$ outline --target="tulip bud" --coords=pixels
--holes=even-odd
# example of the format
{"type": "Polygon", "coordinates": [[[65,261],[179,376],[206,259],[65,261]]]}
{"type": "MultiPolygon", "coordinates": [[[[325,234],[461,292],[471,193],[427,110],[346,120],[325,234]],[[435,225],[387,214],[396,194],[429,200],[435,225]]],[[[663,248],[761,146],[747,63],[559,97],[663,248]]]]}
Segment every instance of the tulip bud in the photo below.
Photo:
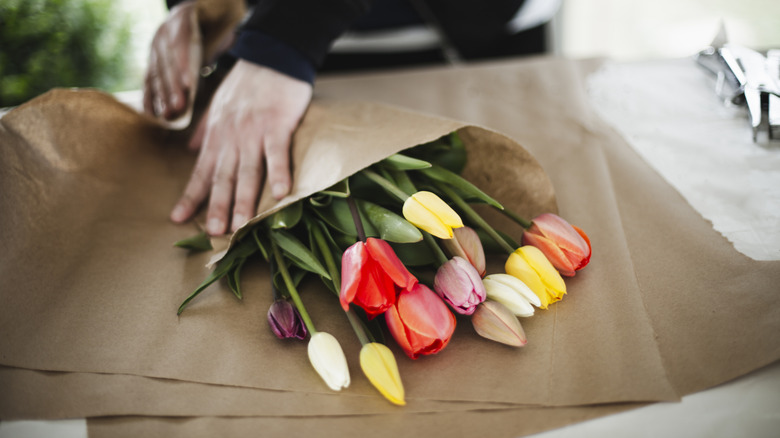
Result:
{"type": "Polygon", "coordinates": [[[554,214],[546,213],[536,217],[532,222],[532,226],[523,233],[523,244],[535,246],[542,251],[552,264],[562,275],[569,276],[575,275],[575,271],[582,269],[588,264],[591,256],[591,249],[590,242],[586,234],[580,229],[571,225],[567,221],[554,214]]]}
{"type": "Polygon", "coordinates": [[[473,326],[478,334],[483,337],[497,342],[512,346],[521,347],[527,344],[527,339],[520,323],[510,310],[500,303],[493,301],[486,301],[478,306],[475,312],[471,318],[473,326]]]}
{"type": "Polygon", "coordinates": [[[481,277],[484,277],[486,273],[486,263],[484,250],[482,244],[476,231],[469,227],[465,226],[459,228],[453,229],[453,238],[442,240],[443,245],[451,255],[461,257],[469,261],[475,268],[481,277]]]}
{"type": "Polygon", "coordinates": [[[397,405],[405,405],[404,397],[405,393],[396,361],[390,349],[385,345],[378,343],[367,343],[362,348],[360,354],[360,363],[362,370],[373,386],[377,388],[381,394],[391,402],[397,405]]]}
{"type": "Polygon", "coordinates": [[[566,293],[566,285],[558,272],[540,250],[532,246],[524,246],[519,248],[509,256],[505,265],[506,273],[517,278],[527,285],[541,301],[540,309],[546,309],[548,305],[560,300],[566,293]]]}
{"type": "Polygon", "coordinates": [[[452,306],[453,309],[460,314],[469,315],[473,314],[476,306],[485,300],[486,292],[479,275],[475,268],[467,261],[460,257],[454,257],[439,268],[434,279],[434,289],[439,296],[452,306]]]}
{"type": "Polygon", "coordinates": [[[462,219],[453,209],[434,193],[425,191],[419,191],[408,198],[404,203],[402,210],[404,216],[409,222],[433,235],[442,239],[449,239],[453,237],[453,228],[463,227],[462,219]]]}
{"type": "Polygon", "coordinates": [[[456,327],[456,319],[441,299],[425,285],[419,283],[410,291],[401,291],[395,304],[389,308],[385,315],[387,325],[391,334],[402,349],[410,358],[415,359],[422,355],[435,354],[444,348],[448,343],[456,327]]]}
{"type": "Polygon", "coordinates": [[[347,363],[343,351],[335,337],[325,332],[317,332],[312,335],[308,345],[308,355],[311,363],[317,372],[331,390],[338,391],[349,386],[350,382],[350,377],[347,363]]]}
{"type": "Polygon", "coordinates": [[[540,307],[542,302],[525,283],[513,276],[506,274],[491,274],[483,279],[483,284],[486,290],[488,299],[499,302],[505,306],[517,316],[524,317],[529,317],[534,314],[534,310],[533,306],[540,307]]]}
{"type": "Polygon", "coordinates": [[[280,339],[293,338],[304,339],[308,333],[299,313],[295,307],[285,299],[278,299],[273,303],[269,309],[267,316],[270,327],[276,336],[280,339]]]}

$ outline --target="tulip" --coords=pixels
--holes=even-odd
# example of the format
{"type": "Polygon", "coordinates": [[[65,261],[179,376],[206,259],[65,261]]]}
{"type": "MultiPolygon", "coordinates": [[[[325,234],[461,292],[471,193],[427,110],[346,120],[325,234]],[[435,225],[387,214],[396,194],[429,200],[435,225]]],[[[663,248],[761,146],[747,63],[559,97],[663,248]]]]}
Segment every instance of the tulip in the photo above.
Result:
{"type": "Polygon", "coordinates": [[[325,332],[317,332],[312,335],[308,345],[308,355],[311,363],[317,372],[331,390],[338,391],[349,386],[350,382],[350,376],[345,356],[341,347],[335,337],[325,332]]]}
{"type": "Polygon", "coordinates": [[[485,300],[486,296],[486,291],[481,279],[477,271],[469,262],[462,258],[456,256],[442,265],[438,270],[434,279],[434,289],[439,296],[445,301],[452,306],[453,309],[460,314],[469,315],[473,314],[477,305],[485,300]]]}
{"type": "Polygon", "coordinates": [[[486,273],[486,265],[484,249],[477,233],[474,229],[465,226],[459,228],[453,229],[453,238],[443,240],[442,243],[452,256],[458,256],[467,260],[474,266],[481,277],[484,277],[486,273]]]}
{"type": "Polygon", "coordinates": [[[365,310],[370,319],[385,312],[389,307],[395,303],[398,290],[410,290],[417,283],[417,279],[408,271],[387,242],[383,240],[369,237],[366,242],[358,241],[345,251],[342,258],[342,279],[339,297],[341,305],[345,311],[349,309],[349,304],[353,302],[365,310]]]}
{"type": "Polygon", "coordinates": [[[534,310],[533,306],[540,307],[541,303],[539,298],[527,285],[517,278],[507,274],[491,274],[483,279],[483,284],[486,290],[488,299],[501,303],[517,316],[524,317],[529,317],[534,314],[534,310]]]}
{"type": "Polygon", "coordinates": [[[455,211],[435,194],[427,191],[419,191],[405,200],[402,211],[405,218],[410,222],[419,228],[428,232],[433,235],[442,239],[451,239],[453,236],[453,228],[458,228],[463,226],[462,220],[455,211]]]}
{"type": "Polygon", "coordinates": [[[273,303],[269,309],[267,316],[270,327],[276,336],[280,339],[293,338],[304,339],[308,332],[297,309],[290,303],[286,300],[282,299],[278,299],[273,303]]]}
{"type": "Polygon", "coordinates": [[[571,225],[567,221],[554,214],[546,213],[534,218],[531,227],[527,229],[523,235],[523,245],[531,245],[540,249],[559,272],[566,276],[574,276],[576,271],[582,269],[588,264],[591,254],[590,242],[584,231],[571,225]]]}
{"type": "Polygon", "coordinates": [[[394,305],[389,308],[385,315],[387,325],[391,334],[403,350],[410,358],[415,359],[421,355],[425,355],[437,353],[447,345],[455,329],[456,323],[455,318],[446,305],[437,295],[426,286],[418,283],[411,291],[401,291],[394,305]]]}
{"type": "Polygon", "coordinates": [[[382,344],[373,342],[363,345],[360,354],[360,365],[364,373],[374,387],[378,389],[381,394],[391,402],[397,405],[405,405],[404,394],[404,390],[397,364],[395,359],[390,349],[386,346],[382,344]]]}
{"type": "Polygon", "coordinates": [[[566,285],[558,272],[540,250],[533,246],[522,246],[513,252],[506,261],[505,268],[506,273],[517,278],[527,285],[541,301],[540,309],[546,309],[552,303],[560,300],[566,292],[566,285]]]}
{"type": "Polygon", "coordinates": [[[523,329],[518,320],[508,308],[498,302],[492,301],[487,301],[477,306],[477,309],[471,318],[473,326],[479,335],[488,339],[511,346],[521,347],[527,344],[527,339],[523,329]]]}

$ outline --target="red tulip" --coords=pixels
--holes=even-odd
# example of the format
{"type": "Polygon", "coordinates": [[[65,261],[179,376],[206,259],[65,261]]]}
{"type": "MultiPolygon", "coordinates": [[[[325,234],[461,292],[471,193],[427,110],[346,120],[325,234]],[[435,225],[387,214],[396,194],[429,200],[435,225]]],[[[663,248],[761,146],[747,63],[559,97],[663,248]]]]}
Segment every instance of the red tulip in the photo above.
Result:
{"type": "Polygon", "coordinates": [[[563,276],[574,276],[576,271],[582,269],[588,264],[591,254],[591,247],[589,239],[583,230],[570,224],[555,214],[545,213],[535,218],[532,222],[532,226],[526,230],[523,236],[523,244],[533,246],[542,251],[552,264],[563,276]]]}
{"type": "Polygon", "coordinates": [[[411,290],[418,280],[409,272],[398,258],[388,243],[383,240],[369,237],[366,242],[358,241],[345,251],[342,258],[342,280],[340,294],[340,302],[346,312],[349,308],[349,304],[354,303],[365,310],[370,319],[383,313],[396,302],[396,296],[400,290],[411,290]]]}
{"type": "Polygon", "coordinates": [[[389,331],[403,350],[410,358],[415,359],[421,355],[425,355],[437,353],[447,345],[455,329],[456,323],[455,317],[440,298],[426,286],[418,283],[411,291],[405,290],[400,293],[395,304],[390,307],[385,314],[386,321],[389,331]]]}

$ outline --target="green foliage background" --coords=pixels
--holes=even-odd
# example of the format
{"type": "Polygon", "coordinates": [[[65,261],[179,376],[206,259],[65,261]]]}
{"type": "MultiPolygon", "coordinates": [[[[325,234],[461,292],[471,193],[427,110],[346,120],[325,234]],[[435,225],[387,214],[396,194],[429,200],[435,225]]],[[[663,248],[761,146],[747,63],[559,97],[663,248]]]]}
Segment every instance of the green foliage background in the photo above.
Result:
{"type": "Polygon", "coordinates": [[[0,107],[18,105],[54,87],[95,87],[110,91],[118,91],[127,85],[129,77],[126,73],[131,35],[129,18],[117,12],[113,0],[0,0],[0,107]]]}

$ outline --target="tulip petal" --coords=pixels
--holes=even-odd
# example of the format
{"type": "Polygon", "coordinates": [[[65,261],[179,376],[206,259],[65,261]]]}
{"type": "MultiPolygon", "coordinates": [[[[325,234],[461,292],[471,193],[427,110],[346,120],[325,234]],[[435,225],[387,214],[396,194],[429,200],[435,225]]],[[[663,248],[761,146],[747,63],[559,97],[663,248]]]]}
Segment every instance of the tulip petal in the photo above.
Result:
{"type": "Polygon", "coordinates": [[[523,246],[517,250],[526,260],[531,267],[535,270],[545,285],[556,301],[561,299],[566,292],[566,287],[565,283],[556,269],[552,265],[542,252],[538,248],[531,246],[523,246]]]}
{"type": "MultiPolygon", "coordinates": [[[[483,281],[487,294],[488,299],[499,302],[508,308],[514,315],[522,317],[529,317],[534,315],[534,309],[530,302],[523,296],[517,293],[515,290],[501,282],[486,277],[483,281]]],[[[538,303],[539,298],[534,294],[529,290],[538,303]]]]}
{"type": "Polygon", "coordinates": [[[527,232],[523,234],[523,244],[532,246],[540,249],[545,255],[554,267],[558,269],[561,274],[567,276],[575,276],[575,266],[572,262],[566,252],[555,242],[541,235],[527,232]]]}
{"type": "Polygon", "coordinates": [[[520,280],[527,285],[540,300],[539,308],[546,309],[551,302],[546,286],[536,272],[520,254],[516,251],[509,256],[505,265],[505,269],[506,273],[520,280]]]}
{"type": "Polygon", "coordinates": [[[462,227],[463,225],[461,218],[453,209],[438,196],[432,192],[424,191],[420,191],[411,196],[426,208],[438,217],[441,222],[448,226],[453,228],[462,227]]]}
{"type": "Polygon", "coordinates": [[[363,269],[368,260],[368,253],[363,242],[356,242],[344,251],[342,258],[342,267],[341,271],[342,275],[341,285],[339,297],[342,307],[346,312],[349,308],[349,305],[355,298],[361,282],[363,269]]]}
{"type": "Polygon", "coordinates": [[[363,371],[366,376],[372,384],[383,396],[391,402],[397,405],[405,405],[404,397],[405,393],[396,361],[391,351],[387,346],[377,343],[368,343],[363,346],[360,353],[360,364],[363,371]]]}
{"type": "MultiPolygon", "coordinates": [[[[482,244],[476,231],[472,228],[464,226],[453,230],[453,239],[443,242],[453,242],[458,249],[459,254],[453,254],[467,259],[475,268],[481,277],[484,277],[486,273],[486,263],[484,250],[482,244]]],[[[445,246],[450,247],[445,243],[445,246]]]]}
{"type": "Polygon", "coordinates": [[[441,299],[426,286],[418,283],[412,291],[402,291],[399,295],[395,306],[391,307],[386,313],[386,321],[391,332],[396,340],[410,358],[415,359],[421,355],[434,354],[444,348],[448,343],[454,331],[456,324],[455,318],[441,299]]]}
{"type": "Polygon", "coordinates": [[[435,236],[444,239],[448,239],[452,238],[452,229],[444,224],[436,215],[421,204],[413,197],[410,197],[404,202],[402,210],[403,215],[409,222],[435,236]]]}
{"type": "Polygon", "coordinates": [[[348,366],[342,349],[335,337],[325,332],[317,332],[312,335],[308,347],[308,354],[311,364],[330,389],[338,391],[349,386],[350,380],[348,366]]]}
{"type": "Polygon", "coordinates": [[[390,245],[384,240],[372,238],[367,238],[366,247],[371,258],[378,263],[383,271],[387,274],[398,287],[409,290],[417,283],[417,279],[410,273],[397,256],[390,245]]]}
{"type": "Polygon", "coordinates": [[[472,322],[475,329],[479,335],[488,339],[511,346],[521,347],[527,344],[527,338],[520,323],[510,310],[498,302],[490,301],[486,301],[478,306],[476,311],[472,317],[472,322]]]}
{"type": "Polygon", "coordinates": [[[502,284],[510,288],[520,295],[531,304],[537,307],[541,305],[539,298],[526,284],[514,276],[506,274],[497,273],[489,275],[485,278],[502,284]]]}

